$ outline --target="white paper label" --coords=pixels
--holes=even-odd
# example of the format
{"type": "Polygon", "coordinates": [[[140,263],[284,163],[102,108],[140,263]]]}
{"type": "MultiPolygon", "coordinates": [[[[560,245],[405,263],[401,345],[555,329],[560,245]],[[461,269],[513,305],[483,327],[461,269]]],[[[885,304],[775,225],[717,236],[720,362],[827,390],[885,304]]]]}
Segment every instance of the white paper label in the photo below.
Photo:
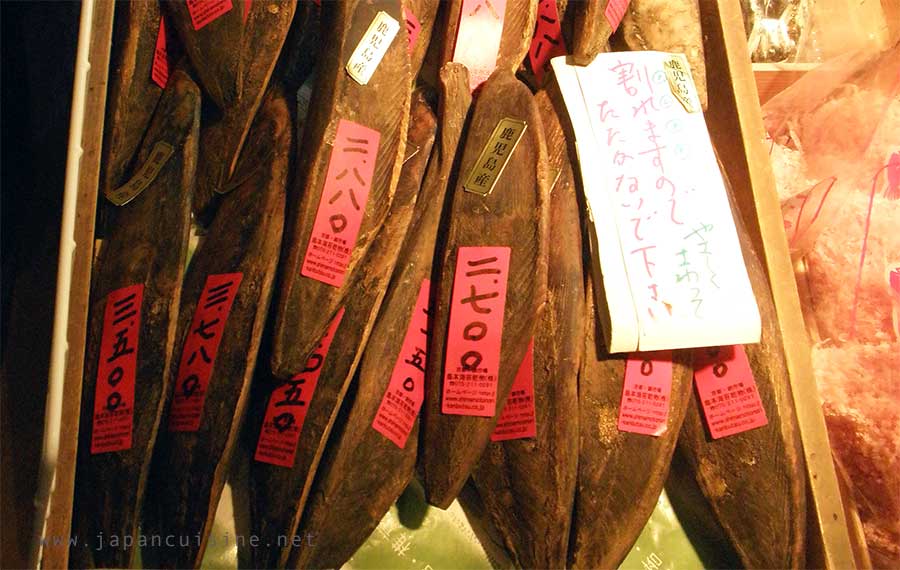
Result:
{"type": "Polygon", "coordinates": [[[368,83],[376,69],[398,32],[400,27],[399,22],[383,11],[379,11],[363,36],[350,58],[346,66],[346,72],[358,83],[364,86],[368,83]]]}
{"type": "Polygon", "coordinates": [[[689,64],[685,55],[681,53],[671,54],[665,58],[663,65],[671,92],[682,105],[688,113],[693,113],[701,111],[701,104],[691,74],[689,64]]]}
{"type": "Polygon", "coordinates": [[[664,64],[671,61],[672,54],[657,52],[602,53],[586,68],[568,65],[564,56],[551,60],[575,131],[580,166],[595,232],[592,257],[599,266],[602,287],[598,287],[598,307],[608,307],[610,324],[604,331],[610,353],[672,349],[759,342],[760,318],[745,266],[724,183],[711,144],[702,112],[689,112],[671,88],[664,64]]]}
{"type": "Polygon", "coordinates": [[[496,68],[498,55],[504,26],[505,13],[507,0],[463,0],[452,61],[464,64],[469,71],[470,89],[473,91],[486,81],[496,68]]]}

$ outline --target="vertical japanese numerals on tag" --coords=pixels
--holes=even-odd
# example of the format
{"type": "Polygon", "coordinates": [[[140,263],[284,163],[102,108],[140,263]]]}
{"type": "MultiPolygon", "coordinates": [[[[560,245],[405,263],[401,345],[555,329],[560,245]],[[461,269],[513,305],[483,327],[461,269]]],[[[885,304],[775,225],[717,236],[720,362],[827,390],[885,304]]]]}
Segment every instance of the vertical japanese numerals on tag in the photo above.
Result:
{"type": "Polygon", "coordinates": [[[458,251],[449,322],[443,381],[442,413],[490,417],[495,413],[504,314],[511,249],[507,247],[459,247],[458,251]]]}
{"type": "Polygon", "coordinates": [[[95,393],[91,445],[91,454],[128,450],[132,444],[135,386],[144,284],[138,284],[112,291],[107,296],[104,317],[95,393]]]}

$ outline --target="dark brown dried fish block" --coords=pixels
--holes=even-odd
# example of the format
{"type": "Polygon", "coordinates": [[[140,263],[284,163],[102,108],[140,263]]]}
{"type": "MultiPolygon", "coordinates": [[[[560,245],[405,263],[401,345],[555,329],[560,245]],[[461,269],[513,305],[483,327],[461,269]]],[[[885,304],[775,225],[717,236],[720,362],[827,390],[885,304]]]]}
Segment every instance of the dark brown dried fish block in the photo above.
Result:
{"type": "Polygon", "coordinates": [[[608,43],[613,31],[605,14],[610,0],[582,0],[582,1],[571,2],[570,10],[574,8],[574,20],[573,43],[571,51],[575,63],[579,65],[587,65],[600,53],[608,51],[608,43]]]}
{"type": "Polygon", "coordinates": [[[405,9],[414,16],[419,26],[418,36],[412,47],[410,68],[413,81],[417,77],[432,39],[432,35],[436,28],[438,12],[442,0],[406,0],[405,9]]]}
{"type": "Polygon", "coordinates": [[[70,548],[70,564],[74,567],[131,567],[134,549],[124,545],[124,536],[137,536],[137,526],[153,447],[162,412],[174,346],[181,287],[187,253],[191,192],[194,181],[198,140],[200,95],[198,86],[180,69],[172,74],[138,155],[138,162],[145,161],[158,142],[170,143],[174,151],[151,184],[131,202],[111,212],[110,232],[101,248],[94,266],[89,326],[84,373],[72,535],[80,537],[81,543],[70,548]],[[133,422],[130,449],[91,454],[91,446],[95,396],[107,295],[114,290],[137,284],[143,285],[133,402],[123,402],[132,406],[133,422]],[[110,535],[120,536],[120,547],[110,546],[110,535]]]}
{"type": "Polygon", "coordinates": [[[346,303],[358,272],[367,271],[362,262],[387,214],[396,188],[405,149],[410,94],[409,59],[405,26],[400,23],[400,29],[367,85],[360,85],[348,75],[345,66],[378,12],[385,11],[399,23],[403,20],[400,0],[381,0],[370,2],[348,0],[322,3],[322,28],[336,32],[329,36],[321,54],[303,140],[299,146],[295,180],[298,187],[295,202],[289,203],[285,251],[280,270],[281,278],[273,343],[272,370],[277,377],[285,379],[303,369],[305,362],[340,307],[346,303]],[[352,245],[342,286],[337,287],[300,274],[323,193],[326,176],[338,124],[343,118],[379,132],[380,139],[367,201],[358,236],[352,245]]]}
{"type": "Polygon", "coordinates": [[[696,393],[692,397],[678,443],[678,452],[696,481],[723,530],[747,568],[802,568],[805,560],[806,516],[806,475],[798,425],[788,378],[783,345],[773,301],[764,269],[752,246],[751,238],[736,216],[739,236],[749,277],[757,302],[762,322],[762,336],[760,344],[746,345],[745,349],[768,422],[765,426],[715,440],[711,439],[706,428],[696,393]]]}
{"type": "Polygon", "coordinates": [[[429,170],[431,186],[422,184],[431,153],[437,126],[435,117],[423,100],[415,94],[408,145],[420,146],[419,151],[403,166],[397,196],[408,195],[413,186],[418,193],[412,221],[398,258],[384,301],[359,365],[353,401],[345,404],[346,418],[335,427],[318,470],[297,534],[313,533],[316,537],[314,543],[294,550],[291,565],[300,568],[340,568],[365,541],[409,482],[414,469],[417,437],[412,434],[402,449],[373,429],[372,424],[388,385],[416,303],[422,281],[430,273],[437,223],[446,182],[446,172],[441,185],[437,156],[432,158],[429,170]],[[423,219],[423,212],[431,214],[432,224],[423,219]]]}
{"type": "Polygon", "coordinates": [[[216,193],[226,193],[240,185],[242,180],[233,176],[246,137],[265,93],[292,21],[296,5],[295,1],[256,0],[252,2],[246,21],[240,50],[242,61],[242,72],[240,76],[241,96],[223,112],[210,111],[204,118],[204,124],[201,132],[200,155],[194,204],[194,212],[205,214],[216,193]]]}
{"type": "Polygon", "coordinates": [[[428,502],[443,508],[448,507],[465,482],[487,443],[534,332],[539,308],[545,298],[547,263],[546,235],[549,218],[549,202],[546,148],[537,107],[530,91],[507,70],[498,69],[485,83],[476,102],[454,191],[445,244],[439,256],[440,271],[434,305],[434,324],[426,382],[426,396],[423,412],[424,437],[420,447],[420,460],[428,502]],[[459,247],[466,246],[502,246],[511,247],[494,415],[489,417],[442,414],[442,391],[450,304],[459,247]],[[485,196],[463,190],[463,185],[498,124],[504,118],[525,121],[527,127],[490,194],[485,196]]]}
{"type": "Polygon", "coordinates": [[[690,351],[673,351],[673,374],[666,432],[657,437],[620,431],[617,426],[624,381],[626,355],[609,355],[604,348],[594,301],[593,276],[586,265],[587,283],[586,291],[588,320],[585,337],[585,350],[579,382],[579,407],[580,443],[578,475],[569,559],[571,568],[616,568],[628,554],[654,509],[667,477],[669,466],[690,396],[692,373],[690,351]]]}
{"type": "Polygon", "coordinates": [[[114,189],[126,182],[128,172],[163,90],[150,79],[161,17],[158,2],[152,1],[141,2],[118,2],[115,8],[115,33],[109,74],[110,82],[107,98],[101,182],[100,189],[101,194],[114,189]]]}
{"type": "MultiPolygon", "coordinates": [[[[250,467],[250,506],[251,532],[261,537],[260,542],[271,546],[253,549],[251,553],[253,568],[284,567],[291,552],[291,543],[279,544],[278,536],[298,536],[297,530],[304,507],[326,444],[372,329],[412,215],[419,186],[402,176],[385,221],[360,265],[361,269],[349,284],[353,294],[345,298],[344,312],[320,369],[317,385],[308,406],[294,462],[291,467],[282,467],[252,460],[250,467]]],[[[252,406],[256,416],[249,427],[252,444],[256,443],[268,399],[274,383],[270,376],[259,383],[260,389],[252,406]]],[[[423,99],[416,97],[414,116],[423,117],[423,99]]],[[[422,133],[416,128],[413,132],[418,138],[422,133]]],[[[295,567],[298,563],[292,559],[288,565],[295,567]]]]}
{"type": "Polygon", "coordinates": [[[322,42],[322,31],[320,27],[321,8],[312,0],[298,0],[295,14],[293,18],[274,74],[284,86],[286,91],[292,98],[295,93],[313,72],[318,58],[319,49],[322,42]]]}
{"type": "MultiPolygon", "coordinates": [[[[195,312],[208,277],[212,275],[241,273],[239,287],[231,292],[233,303],[224,328],[207,387],[198,429],[194,431],[169,431],[165,418],[157,444],[148,488],[154,498],[147,506],[146,522],[152,535],[201,536],[202,544],[191,540],[189,545],[157,549],[153,565],[169,568],[199,567],[225,481],[231,456],[247,403],[250,382],[269,305],[284,221],[285,190],[290,161],[292,127],[287,103],[280,93],[270,92],[249,136],[247,150],[242,156],[241,165],[251,172],[237,189],[224,200],[206,236],[193,256],[184,283],[175,362],[180,363],[195,312]]],[[[173,393],[189,389],[180,383],[178,367],[172,367],[173,393]]],[[[169,393],[168,411],[174,395],[169,393]]]]}
{"type": "Polygon", "coordinates": [[[209,96],[218,108],[223,111],[231,107],[242,94],[241,87],[244,59],[240,48],[243,44],[244,25],[243,16],[244,0],[230,0],[231,7],[221,15],[215,16],[218,7],[226,7],[226,2],[195,2],[199,29],[195,29],[188,2],[181,0],[164,0],[163,3],[168,12],[205,93],[209,96]]]}
{"type": "Polygon", "coordinates": [[[536,437],[490,443],[471,476],[493,525],[500,533],[512,560],[521,568],[565,568],[578,462],[578,376],[583,345],[585,306],[582,261],[581,225],[573,172],[563,131],[550,96],[542,90],[536,97],[547,142],[551,180],[555,179],[550,196],[550,232],[547,296],[535,336],[533,373],[536,437]]]}
{"type": "Polygon", "coordinates": [[[621,24],[621,33],[629,49],[638,51],[643,50],[651,50],[684,54],[687,58],[702,107],[706,110],[707,104],[706,71],[703,38],[698,0],[631,0],[621,24]]]}

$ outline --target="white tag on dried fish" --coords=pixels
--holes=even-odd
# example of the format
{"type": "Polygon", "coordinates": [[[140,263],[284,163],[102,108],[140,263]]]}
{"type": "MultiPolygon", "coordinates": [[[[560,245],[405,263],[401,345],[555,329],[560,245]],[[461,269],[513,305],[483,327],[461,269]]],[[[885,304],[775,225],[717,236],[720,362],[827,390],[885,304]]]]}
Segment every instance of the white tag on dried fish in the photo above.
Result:
{"type": "Polygon", "coordinates": [[[174,147],[165,141],[158,141],[154,146],[150,154],[138,171],[127,183],[116,189],[106,193],[107,199],[117,206],[123,206],[129,203],[148,187],[156,178],[174,152],[174,147]]]}
{"type": "Polygon", "coordinates": [[[671,54],[663,61],[663,65],[670,89],[672,93],[688,113],[693,113],[701,111],[701,105],[686,56],[678,52],[677,54],[671,54]]]}
{"type": "Polygon", "coordinates": [[[360,85],[366,85],[370,80],[380,62],[396,36],[400,27],[399,22],[384,11],[379,11],[365,33],[354,51],[345,67],[348,74],[360,85]]]}

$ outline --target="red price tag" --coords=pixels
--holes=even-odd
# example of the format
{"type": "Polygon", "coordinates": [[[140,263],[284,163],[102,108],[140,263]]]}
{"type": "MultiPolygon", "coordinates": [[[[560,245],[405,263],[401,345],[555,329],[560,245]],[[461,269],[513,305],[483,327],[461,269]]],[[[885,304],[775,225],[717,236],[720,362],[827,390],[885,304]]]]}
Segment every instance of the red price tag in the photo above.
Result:
{"type": "Polygon", "coordinates": [[[165,25],[165,17],[161,15],[159,26],[151,72],[151,80],[163,89],[166,87],[172,65],[168,52],[167,45],[167,37],[165,25]]]}
{"type": "Polygon", "coordinates": [[[199,429],[206,394],[217,353],[231,309],[242,279],[242,273],[208,275],[194,314],[181,356],[173,399],[168,418],[168,431],[183,431],[193,432],[199,429]]]}
{"type": "Polygon", "coordinates": [[[313,228],[301,269],[302,275],[336,287],[342,286],[363,218],[373,176],[380,139],[380,132],[342,118],[338,125],[324,185],[313,228]]]}
{"type": "Polygon", "coordinates": [[[91,454],[129,450],[132,444],[135,385],[143,293],[143,283],[112,291],[107,295],[101,341],[95,392],[91,445],[91,454]]]}
{"type": "Polygon", "coordinates": [[[510,254],[510,247],[459,247],[451,304],[443,378],[442,413],[490,417],[495,413],[503,324],[510,254]]]}
{"type": "Polygon", "coordinates": [[[542,83],[544,75],[550,68],[550,59],[567,53],[565,42],[562,33],[557,10],[556,0],[542,0],[539,4],[536,29],[529,50],[529,61],[538,83],[542,83]]]}
{"type": "Polygon", "coordinates": [[[491,75],[495,68],[503,30],[507,0],[463,0],[452,61],[464,64],[469,69],[470,87],[473,91],[491,75]]]}
{"type": "Polygon", "coordinates": [[[712,438],[716,439],[744,432],[768,424],[767,419],[743,345],[699,348],[694,351],[694,376],[697,389],[712,438]]]}
{"type": "Polygon", "coordinates": [[[373,422],[372,427],[400,448],[404,448],[424,399],[424,377],[427,361],[427,351],[430,326],[429,317],[429,305],[430,281],[426,278],[422,283],[403,342],[402,348],[392,372],[389,384],[373,422]]]}
{"type": "Polygon", "coordinates": [[[336,331],[344,314],[342,307],[332,321],[316,349],[308,359],[304,370],[289,381],[277,387],[270,397],[254,457],[256,461],[289,468],[293,466],[301,432],[323,366],[336,331]]]}
{"type": "Polygon", "coordinates": [[[251,8],[252,2],[252,0],[244,0],[244,4],[243,19],[245,23],[247,19],[251,8]]]}
{"type": "Polygon", "coordinates": [[[615,32],[625,14],[629,4],[629,0],[609,0],[609,1],[605,10],[605,16],[609,24],[612,31],[615,32]]]}
{"type": "Polygon", "coordinates": [[[414,49],[414,45],[421,31],[421,25],[414,12],[406,7],[403,7],[403,13],[408,33],[408,49],[411,54],[414,49]]]}
{"type": "Polygon", "coordinates": [[[232,9],[232,0],[186,0],[187,7],[189,12],[194,30],[196,31],[201,29],[232,9]]]}
{"type": "Polygon", "coordinates": [[[666,432],[673,374],[672,350],[654,352],[632,353],[626,361],[624,385],[617,426],[620,431],[655,436],[659,436],[666,432]]]}
{"type": "Polygon", "coordinates": [[[534,351],[534,343],[532,339],[515,378],[509,395],[502,410],[496,426],[490,438],[493,442],[536,437],[536,419],[534,395],[533,355],[534,351]]]}

